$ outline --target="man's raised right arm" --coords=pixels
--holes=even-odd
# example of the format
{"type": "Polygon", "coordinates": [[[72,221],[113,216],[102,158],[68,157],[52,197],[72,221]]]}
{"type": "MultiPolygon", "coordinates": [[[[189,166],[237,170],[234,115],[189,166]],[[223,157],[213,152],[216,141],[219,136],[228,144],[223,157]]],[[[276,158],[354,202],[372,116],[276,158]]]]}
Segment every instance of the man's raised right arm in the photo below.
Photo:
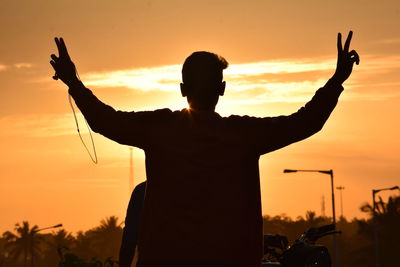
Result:
{"type": "Polygon", "coordinates": [[[137,145],[136,141],[141,138],[137,136],[141,131],[140,127],[144,125],[138,121],[141,112],[131,112],[117,111],[112,107],[103,103],[87,88],[84,85],[81,81],[75,81],[74,83],[69,85],[69,89],[68,91],[74,100],[77,106],[84,116],[90,127],[95,132],[101,134],[110,139],[122,144],[133,145],[137,145]],[[137,129],[131,129],[133,128],[139,128],[137,129]],[[132,134],[133,132],[137,134],[132,134]]]}
{"type": "Polygon", "coordinates": [[[69,88],[69,93],[73,98],[76,104],[84,116],[92,130],[105,136],[119,143],[124,144],[142,147],[146,137],[145,131],[149,122],[149,116],[151,112],[128,112],[118,111],[102,102],[88,89],[84,85],[79,79],[77,75],[75,66],[69,55],[65,44],[62,38],[54,38],[59,52],[59,56],[52,54],[50,63],[53,67],[56,73],[52,78],[56,80],[61,79],[69,88]]]}

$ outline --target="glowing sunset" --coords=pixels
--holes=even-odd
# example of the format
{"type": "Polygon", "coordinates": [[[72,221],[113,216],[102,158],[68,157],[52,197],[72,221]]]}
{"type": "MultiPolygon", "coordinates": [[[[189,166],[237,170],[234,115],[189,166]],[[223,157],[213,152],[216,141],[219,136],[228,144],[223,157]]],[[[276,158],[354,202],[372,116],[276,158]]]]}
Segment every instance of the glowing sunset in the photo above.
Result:
{"type": "MultiPolygon", "coordinates": [[[[63,37],[83,83],[101,100],[119,110],[145,111],[166,108],[180,110],[187,107],[186,99],[181,96],[179,85],[182,81],[181,70],[185,58],[195,51],[212,51],[227,59],[229,66],[224,72],[226,89],[215,110],[223,117],[233,114],[260,117],[288,115],[305,105],[336,71],[336,38],[339,31],[346,37],[349,30],[355,32],[350,49],[356,49],[361,58],[360,65],[354,67],[352,75],[343,85],[344,89],[337,106],[321,131],[308,139],[262,156],[259,162],[263,214],[272,216],[282,214],[295,218],[310,211],[331,216],[329,176],[316,173],[283,173],[284,169],[334,170],[336,186],[343,186],[343,213],[346,218],[365,218],[366,214],[360,211],[360,206],[366,202],[371,203],[371,190],[400,185],[400,127],[398,122],[400,99],[400,5],[397,0],[371,1],[337,1],[330,3],[315,0],[305,1],[232,1],[224,0],[182,1],[104,1],[19,1],[0,1],[0,22],[3,26],[0,47],[0,93],[2,108],[0,112],[0,143],[3,151],[0,166],[0,233],[13,228],[15,223],[24,220],[43,226],[61,223],[70,231],[87,230],[106,216],[114,215],[123,220],[132,189],[129,184],[130,170],[130,149],[95,133],[94,140],[99,160],[97,165],[92,163],[78,136],[65,84],[52,79],[54,72],[49,63],[49,55],[57,52],[53,37],[63,37]],[[326,204],[322,212],[322,198],[326,204]]],[[[145,159],[142,149],[133,148],[133,166],[134,186],[146,180],[145,159]]],[[[83,116],[74,104],[83,138],[92,152],[91,142],[83,116]]],[[[390,195],[399,195],[399,190],[378,193],[386,201],[390,195]]],[[[336,189],[336,214],[340,209],[339,193],[336,189]]]]}

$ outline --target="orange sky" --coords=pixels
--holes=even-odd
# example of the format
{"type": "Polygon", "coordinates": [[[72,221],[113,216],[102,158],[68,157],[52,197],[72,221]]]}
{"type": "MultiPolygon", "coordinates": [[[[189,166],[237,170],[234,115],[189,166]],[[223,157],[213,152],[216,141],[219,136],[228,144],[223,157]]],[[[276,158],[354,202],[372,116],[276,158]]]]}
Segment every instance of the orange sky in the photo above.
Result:
{"type": "MultiPolygon", "coordinates": [[[[369,1],[337,1],[333,2],[313,0],[285,1],[255,0],[222,0],[90,1],[2,0],[0,4],[1,41],[0,46],[0,145],[3,151],[0,163],[0,233],[13,229],[14,223],[26,220],[43,227],[62,222],[68,231],[87,230],[106,216],[115,215],[123,219],[129,196],[129,148],[110,141],[99,135],[94,136],[100,163],[92,164],[76,133],[65,86],[52,80],[53,71],[48,63],[50,54],[56,52],[52,37],[63,36],[83,81],[106,103],[123,110],[148,110],[167,107],[174,109],[184,107],[186,102],[179,94],[180,65],[192,51],[207,50],[221,54],[231,63],[226,72],[227,89],[216,110],[223,115],[246,114],[257,116],[272,116],[292,113],[305,104],[334,72],[336,55],[336,34],[340,31],[346,35],[349,29],[354,31],[352,46],[361,55],[361,62],[345,85],[345,90],[336,109],[322,131],[309,139],[264,156],[260,160],[263,212],[270,215],[285,214],[295,217],[311,209],[321,214],[321,197],[325,197],[327,215],[331,214],[329,176],[321,174],[282,174],[284,168],[319,169],[334,169],[335,184],[345,186],[343,193],[345,217],[364,216],[359,210],[361,203],[371,200],[371,189],[400,185],[399,173],[400,129],[398,122],[400,99],[400,5],[397,0],[369,1]]],[[[134,149],[135,185],[145,179],[143,152],[134,149]]],[[[340,215],[340,199],[337,191],[336,212],[340,215]]],[[[87,132],[80,116],[82,132],[87,132]]],[[[386,200],[390,193],[381,193],[386,200]]]]}

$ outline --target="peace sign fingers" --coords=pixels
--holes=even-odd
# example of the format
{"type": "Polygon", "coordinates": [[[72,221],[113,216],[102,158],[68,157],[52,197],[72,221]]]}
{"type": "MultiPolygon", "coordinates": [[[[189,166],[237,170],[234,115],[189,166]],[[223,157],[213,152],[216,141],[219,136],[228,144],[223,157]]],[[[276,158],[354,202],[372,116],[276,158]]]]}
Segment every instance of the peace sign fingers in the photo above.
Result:
{"type": "Polygon", "coordinates": [[[69,59],[70,61],[70,57],[69,55],[64,41],[63,38],[57,38],[56,36],[55,41],[58,49],[59,55],[59,57],[65,59],[69,59]]]}
{"type": "Polygon", "coordinates": [[[352,71],[354,63],[359,64],[360,60],[358,53],[354,50],[349,51],[351,41],[353,33],[354,32],[350,31],[344,44],[344,48],[342,45],[342,37],[341,33],[338,33],[337,39],[337,43],[338,57],[336,70],[334,76],[334,77],[340,84],[344,82],[350,75],[352,71]]]}
{"type": "Polygon", "coordinates": [[[348,53],[349,51],[350,44],[352,37],[353,33],[354,32],[350,31],[346,40],[344,47],[344,52],[348,53]]]}
{"type": "Polygon", "coordinates": [[[337,49],[339,54],[343,51],[342,44],[342,36],[340,32],[339,31],[337,38],[337,49]]]}
{"type": "Polygon", "coordinates": [[[354,32],[350,31],[345,42],[344,47],[343,49],[342,44],[342,37],[341,33],[338,33],[337,42],[337,47],[338,53],[344,53],[342,52],[348,53],[353,33],[354,32]]]}

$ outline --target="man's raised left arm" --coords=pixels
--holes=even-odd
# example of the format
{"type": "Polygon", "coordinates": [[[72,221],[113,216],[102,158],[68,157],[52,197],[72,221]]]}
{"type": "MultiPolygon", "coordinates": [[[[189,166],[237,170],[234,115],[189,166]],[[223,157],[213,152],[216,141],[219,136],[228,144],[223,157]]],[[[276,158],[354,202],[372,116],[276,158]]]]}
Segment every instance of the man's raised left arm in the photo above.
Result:
{"type": "Polygon", "coordinates": [[[256,148],[260,154],[263,154],[275,150],[306,138],[320,131],[336,105],[339,97],[343,89],[342,85],[349,77],[352,71],[354,63],[358,65],[360,60],[359,56],[355,50],[349,51],[350,44],[352,36],[352,31],[350,31],[343,47],[342,46],[341,34],[339,33],[337,39],[337,48],[338,54],[336,70],[334,74],[323,87],[318,90],[310,101],[296,112],[287,116],[270,117],[259,119],[254,118],[254,122],[260,127],[255,127],[262,130],[258,134],[256,148]]]}

